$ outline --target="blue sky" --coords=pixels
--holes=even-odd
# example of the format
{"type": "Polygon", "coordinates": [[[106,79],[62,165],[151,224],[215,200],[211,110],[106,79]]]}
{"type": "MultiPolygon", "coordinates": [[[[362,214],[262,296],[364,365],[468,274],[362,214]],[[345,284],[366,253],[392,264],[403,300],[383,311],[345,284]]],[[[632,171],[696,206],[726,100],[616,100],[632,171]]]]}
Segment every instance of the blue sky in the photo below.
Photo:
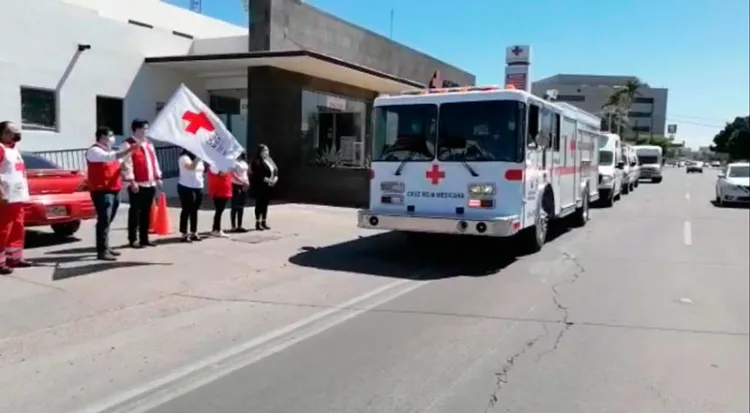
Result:
{"type": "MultiPolygon", "coordinates": [[[[677,140],[684,140],[691,147],[708,145],[725,122],[750,113],[750,30],[747,25],[750,11],[747,0],[615,0],[604,2],[585,0],[310,0],[305,2],[372,31],[388,36],[390,31],[390,12],[394,10],[393,39],[476,74],[478,84],[498,84],[503,80],[505,45],[530,44],[532,48],[532,78],[536,79],[559,73],[634,75],[653,86],[669,87],[668,122],[678,124],[677,140]]],[[[246,22],[240,0],[203,0],[204,14],[242,25],[246,22]]],[[[172,3],[187,7],[190,0],[168,0],[172,3]]]]}

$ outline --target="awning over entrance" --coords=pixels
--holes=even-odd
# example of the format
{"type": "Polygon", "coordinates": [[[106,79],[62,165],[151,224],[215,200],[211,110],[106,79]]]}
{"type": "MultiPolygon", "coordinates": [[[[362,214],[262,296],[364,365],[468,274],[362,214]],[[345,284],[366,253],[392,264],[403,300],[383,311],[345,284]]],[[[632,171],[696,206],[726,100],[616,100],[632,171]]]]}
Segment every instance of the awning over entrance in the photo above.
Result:
{"type": "Polygon", "coordinates": [[[243,71],[249,67],[270,66],[289,71],[329,80],[353,86],[382,93],[394,93],[415,88],[424,88],[423,84],[407,79],[402,78],[349,62],[327,55],[307,50],[286,51],[254,52],[224,54],[166,56],[145,58],[145,63],[154,66],[166,67],[194,74],[239,71],[243,71]]]}

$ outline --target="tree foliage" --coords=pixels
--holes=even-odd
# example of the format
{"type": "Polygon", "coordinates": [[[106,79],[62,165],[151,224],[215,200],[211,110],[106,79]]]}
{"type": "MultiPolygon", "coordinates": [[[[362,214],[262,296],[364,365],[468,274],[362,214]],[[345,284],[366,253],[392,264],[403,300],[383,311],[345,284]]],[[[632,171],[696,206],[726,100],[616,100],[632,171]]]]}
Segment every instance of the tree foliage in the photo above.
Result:
{"type": "Polygon", "coordinates": [[[750,115],[743,117],[736,117],[731,123],[727,123],[725,127],[713,138],[713,144],[710,148],[713,152],[722,153],[726,153],[731,160],[742,159],[746,159],[750,158],[750,115]]]}
{"type": "Polygon", "coordinates": [[[640,89],[645,86],[638,78],[628,80],[624,85],[616,87],[613,93],[608,96],[606,101],[602,107],[607,129],[612,132],[621,132],[630,129],[630,120],[628,116],[635,98],[641,95],[640,89]]]}

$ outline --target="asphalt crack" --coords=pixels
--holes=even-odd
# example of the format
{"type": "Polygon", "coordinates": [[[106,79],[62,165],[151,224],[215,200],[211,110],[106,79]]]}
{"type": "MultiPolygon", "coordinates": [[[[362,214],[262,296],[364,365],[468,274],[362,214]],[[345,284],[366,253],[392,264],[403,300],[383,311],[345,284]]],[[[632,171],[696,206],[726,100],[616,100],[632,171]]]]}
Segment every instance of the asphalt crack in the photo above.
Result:
{"type": "Polygon", "coordinates": [[[558,310],[562,312],[563,316],[558,322],[563,325],[554,342],[551,348],[541,353],[535,358],[538,363],[544,356],[557,350],[566,333],[576,324],[569,319],[570,316],[569,307],[563,304],[560,300],[560,295],[559,288],[564,285],[571,285],[577,282],[581,276],[586,270],[577,258],[573,255],[566,251],[563,251],[562,254],[567,260],[573,263],[576,267],[570,279],[552,285],[552,298],[554,303],[558,310]]]}
{"type": "Polygon", "coordinates": [[[515,365],[516,361],[528,351],[541,339],[548,335],[548,331],[545,326],[545,333],[542,334],[526,342],[522,349],[508,358],[502,367],[499,372],[495,373],[496,381],[495,388],[484,411],[486,413],[490,411],[498,402],[501,391],[508,382],[508,376],[515,365]]]}

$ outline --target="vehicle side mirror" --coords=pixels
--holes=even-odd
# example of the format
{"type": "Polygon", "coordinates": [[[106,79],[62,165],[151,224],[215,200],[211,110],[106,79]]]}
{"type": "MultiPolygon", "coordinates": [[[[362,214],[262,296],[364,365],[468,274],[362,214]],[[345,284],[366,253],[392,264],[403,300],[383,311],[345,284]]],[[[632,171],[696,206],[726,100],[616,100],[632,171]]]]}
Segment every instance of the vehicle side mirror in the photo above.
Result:
{"type": "Polygon", "coordinates": [[[621,161],[617,163],[616,168],[619,169],[624,169],[625,163],[621,161]]]}

